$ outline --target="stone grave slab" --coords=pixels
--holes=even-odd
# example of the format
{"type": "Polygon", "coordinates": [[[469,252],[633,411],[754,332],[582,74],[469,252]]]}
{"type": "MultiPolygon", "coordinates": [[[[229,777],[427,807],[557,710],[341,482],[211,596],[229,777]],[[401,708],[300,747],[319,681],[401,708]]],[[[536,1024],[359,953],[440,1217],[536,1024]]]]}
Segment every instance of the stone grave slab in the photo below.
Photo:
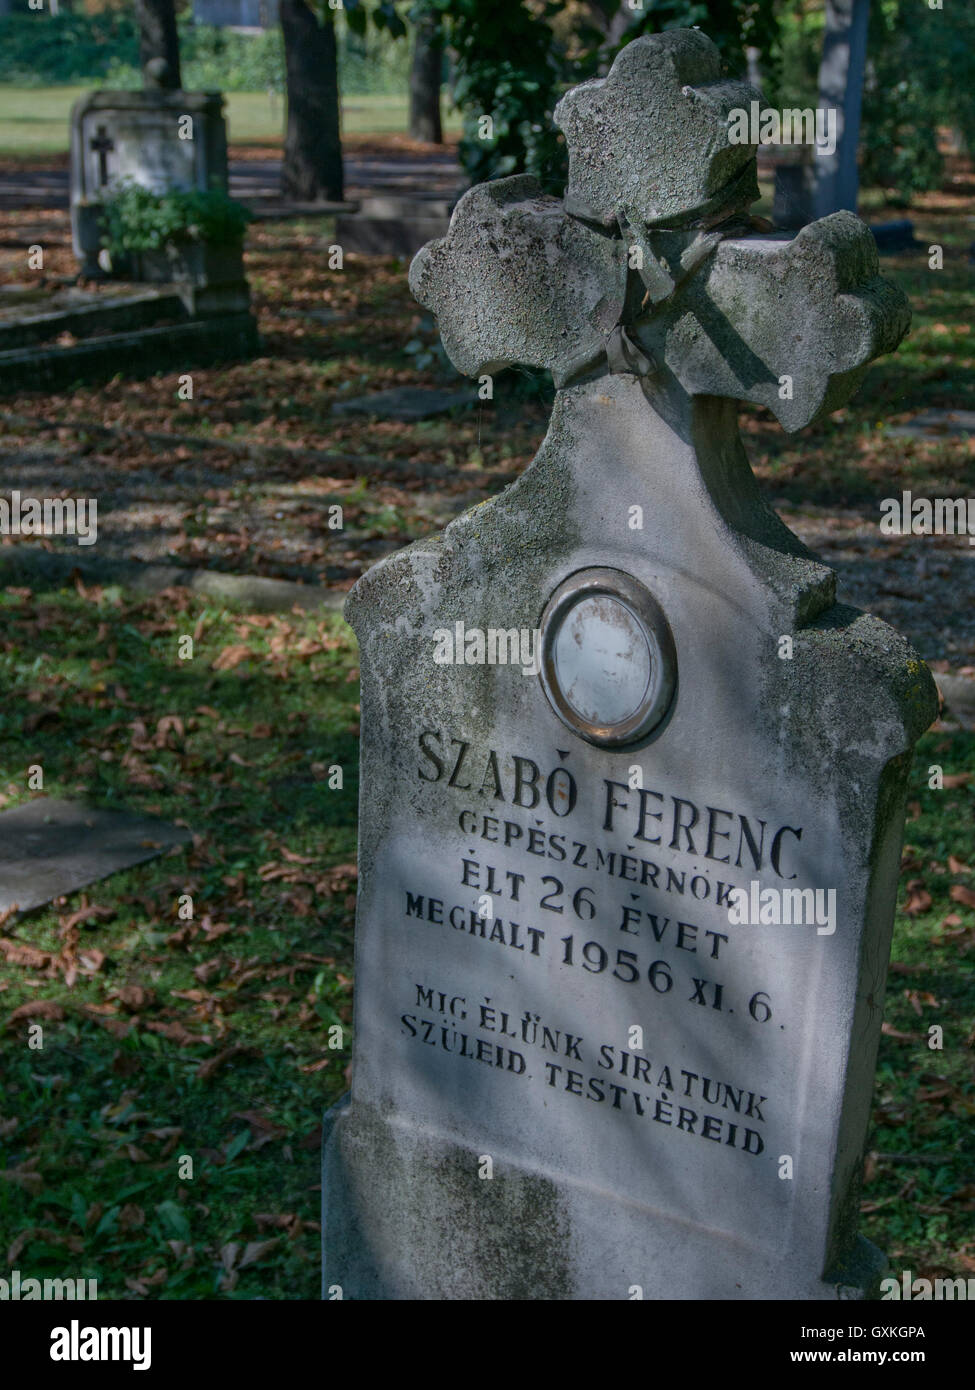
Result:
{"type": "Polygon", "coordinates": [[[505,491],[375,567],[353,588],[345,610],[360,642],[362,728],[355,1038],[351,1097],[326,1116],[323,1164],[323,1286],[328,1297],[403,1299],[814,1299],[872,1297],[885,1259],[857,1233],[858,1188],[880,1029],[912,745],[938,712],[931,674],[907,643],[882,622],[836,601],[834,577],[763,502],[737,430],[739,400],[765,403],[791,432],[849,400],[873,356],[894,349],[910,322],[904,297],[881,278],[871,232],[849,212],[825,218],[790,239],[751,233],[755,150],[726,147],[726,111],[749,102],[754,89],[724,79],[717,50],[696,30],[635,39],[605,77],[566,95],[555,114],[570,147],[570,179],[564,203],[522,177],[472,189],[455,208],[447,237],[422,250],[410,270],[414,295],[435,314],[453,364],[472,377],[518,362],[550,369],[557,391],[548,433],[529,469],[505,491]]]}
{"type": "MultiPolygon", "coordinates": [[[[258,351],[261,343],[254,317],[249,311],[207,314],[197,317],[187,315],[180,294],[162,293],[156,300],[138,300],[138,316],[144,320],[156,317],[167,319],[179,313],[177,321],[138,328],[132,331],[99,333],[98,320],[110,321],[114,311],[103,312],[101,307],[82,324],[80,312],[72,315],[74,323],[90,334],[67,346],[49,341],[21,347],[0,349],[0,393],[31,389],[61,389],[82,380],[97,381],[118,373],[149,376],[167,368],[187,367],[248,358],[258,351]]],[[[42,326],[48,338],[56,327],[56,317],[42,326]]],[[[132,306],[122,312],[127,319],[135,312],[132,306]]],[[[28,322],[27,333],[40,325],[28,322]]]]}
{"type": "Polygon", "coordinates": [[[871,231],[881,254],[896,254],[901,252],[921,249],[926,245],[916,238],[914,224],[910,219],[898,219],[888,222],[871,224],[871,231]]]}
{"type": "Polygon", "coordinates": [[[175,288],[168,286],[163,289],[136,288],[125,284],[105,284],[94,291],[71,287],[58,287],[46,292],[3,295],[0,299],[0,351],[10,352],[48,342],[55,353],[57,340],[65,333],[81,340],[96,335],[102,340],[107,335],[154,326],[164,321],[185,318],[184,305],[175,288]]]}
{"type": "Polygon", "coordinates": [[[23,913],[135,865],[158,856],[191,840],[191,831],[154,817],[100,809],[66,799],[41,797],[0,814],[0,912],[16,908],[23,913]]]}
{"type": "Polygon", "coordinates": [[[443,235],[447,229],[449,214],[449,200],[434,198],[411,198],[389,194],[362,197],[356,211],[336,216],[335,240],[347,251],[362,254],[412,256],[429,240],[443,235]]]}
{"type": "Polygon", "coordinates": [[[964,437],[975,433],[975,411],[942,408],[925,411],[902,425],[891,427],[885,432],[891,436],[931,439],[937,439],[951,436],[964,437]]]}
{"type": "Polygon", "coordinates": [[[471,389],[457,390],[415,387],[396,387],[337,402],[332,408],[332,413],[337,415],[362,414],[378,418],[409,422],[427,419],[473,404],[474,398],[471,389]]]}

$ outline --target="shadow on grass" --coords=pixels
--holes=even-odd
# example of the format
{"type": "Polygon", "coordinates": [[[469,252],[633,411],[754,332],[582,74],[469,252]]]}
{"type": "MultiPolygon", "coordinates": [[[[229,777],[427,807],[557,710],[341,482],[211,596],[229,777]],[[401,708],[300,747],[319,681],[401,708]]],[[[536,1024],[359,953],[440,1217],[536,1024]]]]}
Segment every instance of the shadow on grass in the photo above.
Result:
{"type": "Polygon", "coordinates": [[[25,1277],[97,1277],[102,1298],[318,1297],[318,1134],[322,1111],[342,1093],[351,1042],[351,955],[357,765],[355,645],[337,618],[316,614],[247,617],[178,590],[138,600],[108,589],[81,594],[50,587],[29,595],[0,594],[1,775],[10,805],[23,797],[28,764],[44,768],[44,794],[80,796],[96,804],[158,814],[187,822],[197,837],[191,850],[113,875],[79,899],[99,907],[99,915],[71,923],[79,896],[5,924],[0,933],[28,956],[3,968],[0,1098],[0,1247],[25,1277]],[[194,636],[194,658],[178,659],[179,637],[194,636]],[[335,768],[343,770],[342,787],[329,784],[335,768]],[[178,909],[191,896],[192,917],[178,909]],[[241,646],[252,654],[232,665],[241,646]]]}

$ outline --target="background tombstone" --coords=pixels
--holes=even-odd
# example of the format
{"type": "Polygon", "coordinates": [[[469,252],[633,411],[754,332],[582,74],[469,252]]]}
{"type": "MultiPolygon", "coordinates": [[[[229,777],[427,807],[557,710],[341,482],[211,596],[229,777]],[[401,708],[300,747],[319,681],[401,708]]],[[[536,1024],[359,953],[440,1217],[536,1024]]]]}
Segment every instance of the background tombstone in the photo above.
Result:
{"type": "Polygon", "coordinates": [[[76,101],[71,114],[71,207],[73,247],[86,275],[98,273],[101,201],[108,190],[126,180],[161,194],[170,189],[228,190],[227,145],[222,94],[214,92],[188,92],[151,88],[141,91],[94,91],[76,101]],[[185,116],[192,120],[192,138],[180,137],[180,123],[185,116]]]}
{"type": "Polygon", "coordinates": [[[812,202],[814,187],[814,169],[808,158],[775,161],[774,172],[772,222],[775,227],[787,230],[796,230],[813,220],[812,202]]]}
{"type": "Polygon", "coordinates": [[[762,502],[736,430],[738,400],[763,403],[792,431],[848,400],[873,356],[893,348],[908,326],[904,297],[880,278],[871,234],[851,213],[836,214],[789,238],[752,234],[747,209],[755,194],[754,149],[726,145],[727,113],[754,98],[753,88],[722,80],[716,50],[699,31],[675,31],[629,44],[606,77],[569,92],[555,113],[571,152],[565,203],[521,177],[476,187],[457,204],[447,237],[421,251],[410,272],[415,295],[435,313],[454,365],[474,376],[517,362],[548,367],[558,388],[549,432],[529,470],[505,492],[368,572],[347,602],[362,654],[362,760],[353,1097],[327,1116],[323,1182],[324,1287],[354,1298],[547,1298],[805,1299],[870,1295],[884,1258],[856,1234],[857,1190],[881,1019],[911,745],[937,713],[931,676],[907,644],[882,622],[835,602],[835,579],[762,502]],[[775,904],[829,905],[835,909],[799,926],[770,921],[775,904]],[[736,922],[737,890],[769,907],[736,922]]]}
{"type": "Polygon", "coordinates": [[[429,239],[445,234],[448,224],[449,200],[432,196],[405,197],[384,194],[361,198],[356,212],[339,214],[336,218],[335,237],[344,250],[361,254],[380,255],[413,256],[429,239]]]}

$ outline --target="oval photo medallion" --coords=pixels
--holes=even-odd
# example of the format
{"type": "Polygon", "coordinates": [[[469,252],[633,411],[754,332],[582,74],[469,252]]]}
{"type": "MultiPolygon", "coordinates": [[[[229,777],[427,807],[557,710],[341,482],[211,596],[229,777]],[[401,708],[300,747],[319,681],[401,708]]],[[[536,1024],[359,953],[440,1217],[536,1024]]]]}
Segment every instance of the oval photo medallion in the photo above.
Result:
{"type": "Polygon", "coordinates": [[[676,689],[676,651],[670,628],[658,603],[644,586],[621,570],[594,568],[577,572],[562,583],[549,600],[541,619],[542,664],[539,678],[553,708],[567,726],[593,744],[618,747],[645,737],[665,718],[676,689]]]}

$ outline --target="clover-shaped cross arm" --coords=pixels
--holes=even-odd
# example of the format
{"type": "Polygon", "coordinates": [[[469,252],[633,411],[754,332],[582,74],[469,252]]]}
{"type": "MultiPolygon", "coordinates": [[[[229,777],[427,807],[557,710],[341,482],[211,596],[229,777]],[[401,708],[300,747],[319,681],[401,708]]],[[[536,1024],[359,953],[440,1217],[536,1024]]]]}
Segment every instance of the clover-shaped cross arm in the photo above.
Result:
{"type": "Polygon", "coordinates": [[[623,312],[627,278],[626,249],[621,241],[599,233],[564,214],[561,201],[544,195],[535,178],[517,176],[474,187],[456,205],[446,237],[424,246],[410,266],[410,286],[416,299],[435,313],[446,352],[459,371],[472,376],[495,372],[514,363],[549,368],[558,382],[581,356],[598,354],[623,312]]]}
{"type": "Polygon", "coordinates": [[[840,212],[805,227],[795,236],[752,236],[722,241],[668,301],[631,330],[639,345],[658,363],[663,363],[689,395],[713,394],[767,406],[790,433],[844,404],[857,388],[872,358],[894,349],[909,327],[910,307],[901,290],[880,276],[875,242],[868,228],[850,212],[840,212]]]}

